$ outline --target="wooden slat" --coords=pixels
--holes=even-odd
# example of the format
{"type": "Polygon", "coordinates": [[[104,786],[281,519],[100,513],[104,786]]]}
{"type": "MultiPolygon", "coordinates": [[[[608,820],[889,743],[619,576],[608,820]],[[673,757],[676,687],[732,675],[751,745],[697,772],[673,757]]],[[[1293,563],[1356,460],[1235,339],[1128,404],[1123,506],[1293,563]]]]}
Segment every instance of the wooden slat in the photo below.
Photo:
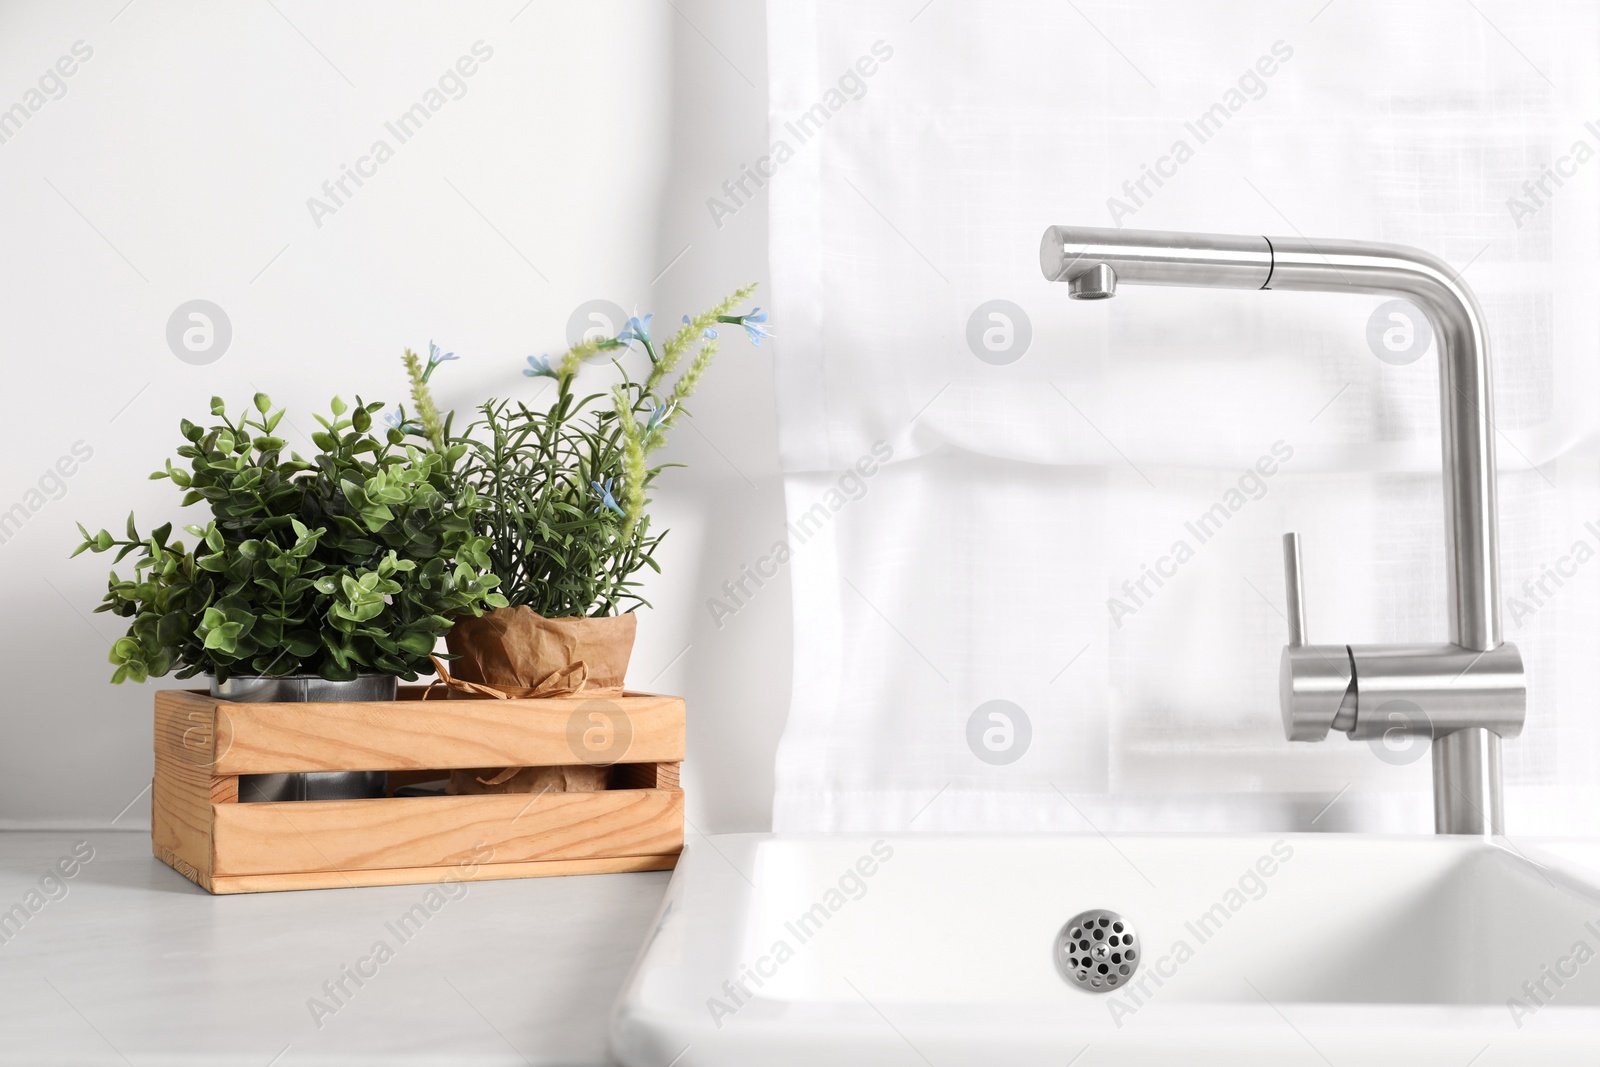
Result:
{"type": "Polygon", "coordinates": [[[639,695],[608,699],[446,700],[345,703],[217,703],[216,773],[229,774],[338,770],[433,770],[503,766],[554,766],[586,762],[567,739],[576,715],[579,735],[595,712],[626,722],[632,740],[625,751],[605,753],[606,762],[677,762],[684,756],[684,703],[681,698],[639,695]]]}
{"type": "MultiPolygon", "coordinates": [[[[413,684],[404,684],[397,686],[397,697],[399,701],[445,699],[447,695],[439,682],[427,685],[413,684]]],[[[627,698],[664,696],[665,695],[636,690],[625,689],[622,695],[627,698]]],[[[207,692],[203,690],[191,690],[203,694],[207,692]]]]}
{"type": "Polygon", "coordinates": [[[154,750],[158,756],[165,755],[182,764],[210,769],[215,764],[214,712],[218,702],[201,692],[180,690],[160,690],[155,695],[154,750]]]}
{"type": "Polygon", "coordinates": [[[163,691],[156,694],[154,733],[154,779],[152,785],[151,836],[153,853],[201,886],[207,886],[213,866],[212,837],[212,804],[236,799],[237,778],[213,775],[215,745],[213,726],[214,703],[208,698],[181,691],[163,691]]]}
{"type": "Polygon", "coordinates": [[[550,794],[533,797],[510,794],[497,795],[214,805],[214,877],[449,866],[477,861],[480,871],[496,864],[533,861],[596,859],[670,854],[682,849],[683,793],[669,790],[618,790],[605,792],[550,794]]]}
{"type": "Polygon", "coordinates": [[[456,867],[421,867],[350,871],[224,876],[211,879],[208,889],[214,893],[221,894],[434,883],[444,880],[482,881],[504,879],[669,870],[676,866],[678,855],[674,854],[594,859],[538,861],[483,864],[468,878],[462,878],[456,867]]]}

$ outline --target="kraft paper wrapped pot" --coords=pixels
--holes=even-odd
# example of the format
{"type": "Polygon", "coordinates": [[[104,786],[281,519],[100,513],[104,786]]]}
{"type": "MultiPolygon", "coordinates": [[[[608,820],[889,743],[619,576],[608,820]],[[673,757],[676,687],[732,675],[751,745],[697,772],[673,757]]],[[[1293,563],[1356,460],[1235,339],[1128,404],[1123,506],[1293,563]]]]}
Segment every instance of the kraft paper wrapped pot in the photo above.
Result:
{"type": "MultiPolygon", "coordinates": [[[[449,669],[452,698],[491,697],[482,687],[511,698],[542,697],[601,698],[620,695],[636,634],[636,615],[629,613],[614,616],[545,618],[524,605],[489,611],[479,617],[460,617],[445,638],[453,658],[449,669]]],[[[569,792],[599,791],[605,789],[609,767],[578,765],[557,767],[483,768],[452,771],[449,791],[455,794],[569,792]]]]}

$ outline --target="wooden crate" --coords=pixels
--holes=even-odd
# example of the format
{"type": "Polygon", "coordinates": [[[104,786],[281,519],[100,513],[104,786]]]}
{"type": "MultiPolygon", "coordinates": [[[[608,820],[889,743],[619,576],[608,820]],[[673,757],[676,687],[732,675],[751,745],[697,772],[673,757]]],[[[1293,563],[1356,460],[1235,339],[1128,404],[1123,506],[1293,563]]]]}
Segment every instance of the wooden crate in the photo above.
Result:
{"type": "Polygon", "coordinates": [[[671,869],[682,847],[684,805],[677,775],[685,745],[685,708],[681,698],[633,693],[609,699],[444,700],[422,700],[423,686],[403,686],[396,701],[336,703],[234,703],[198,691],[162,690],[155,697],[152,845],[155,856],[213,894],[671,869]],[[571,765],[596,761],[578,743],[591,723],[632,740],[610,742],[618,754],[605,792],[404,797],[333,801],[238,803],[239,774],[384,769],[396,781],[443,777],[453,768],[571,765]]]}

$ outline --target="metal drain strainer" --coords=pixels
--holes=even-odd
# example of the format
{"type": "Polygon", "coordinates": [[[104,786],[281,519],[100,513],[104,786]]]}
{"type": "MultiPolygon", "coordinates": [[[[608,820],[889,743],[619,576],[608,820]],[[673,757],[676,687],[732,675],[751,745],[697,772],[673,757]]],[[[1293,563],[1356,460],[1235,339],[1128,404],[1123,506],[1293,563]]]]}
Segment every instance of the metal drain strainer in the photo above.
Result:
{"type": "Polygon", "coordinates": [[[1063,927],[1057,939],[1055,955],[1058,970],[1071,982],[1086,991],[1104,993],[1126,983],[1137,969],[1143,943],[1136,943],[1136,931],[1118,913],[1101,909],[1091,909],[1078,914],[1063,927]]]}

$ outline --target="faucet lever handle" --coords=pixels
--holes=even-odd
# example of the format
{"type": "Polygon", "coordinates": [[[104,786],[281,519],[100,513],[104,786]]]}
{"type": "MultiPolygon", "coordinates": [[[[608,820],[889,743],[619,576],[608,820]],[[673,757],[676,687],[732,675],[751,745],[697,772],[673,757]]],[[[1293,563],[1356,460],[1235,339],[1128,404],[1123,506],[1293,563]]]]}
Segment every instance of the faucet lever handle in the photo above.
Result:
{"type": "Polygon", "coordinates": [[[1303,580],[1300,559],[1300,541],[1298,533],[1288,532],[1282,537],[1286,601],[1286,616],[1288,627],[1288,645],[1292,648],[1302,647],[1306,642],[1306,630],[1303,597],[1303,580]]]}

